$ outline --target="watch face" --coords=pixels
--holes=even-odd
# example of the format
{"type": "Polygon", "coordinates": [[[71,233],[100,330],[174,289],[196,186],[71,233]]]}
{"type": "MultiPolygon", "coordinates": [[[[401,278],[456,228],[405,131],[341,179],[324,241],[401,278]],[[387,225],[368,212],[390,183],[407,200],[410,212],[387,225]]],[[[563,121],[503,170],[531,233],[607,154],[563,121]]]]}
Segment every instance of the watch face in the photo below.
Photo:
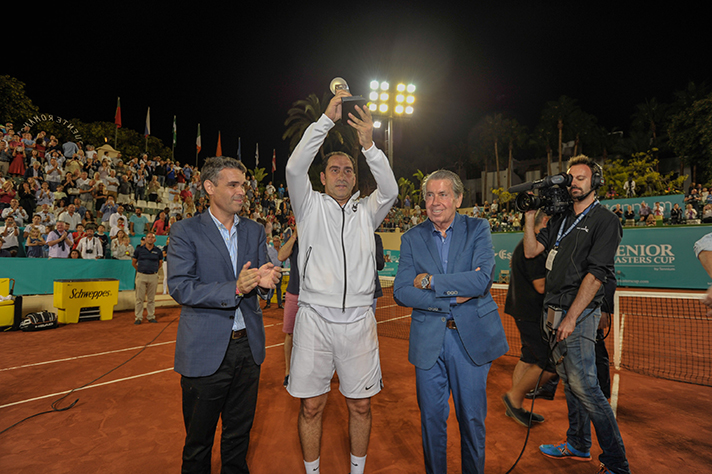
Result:
{"type": "Polygon", "coordinates": [[[421,287],[424,289],[426,289],[428,285],[429,281],[429,277],[427,276],[421,280],[421,287]]]}

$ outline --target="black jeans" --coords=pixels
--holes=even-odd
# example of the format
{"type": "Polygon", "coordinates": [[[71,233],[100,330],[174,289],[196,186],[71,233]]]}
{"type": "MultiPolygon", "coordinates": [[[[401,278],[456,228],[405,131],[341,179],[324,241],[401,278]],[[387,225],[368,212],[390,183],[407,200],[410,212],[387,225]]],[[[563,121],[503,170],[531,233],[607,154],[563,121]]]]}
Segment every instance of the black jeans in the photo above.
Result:
{"type": "Polygon", "coordinates": [[[218,418],[222,419],[221,449],[222,473],[249,473],[246,460],[250,431],[253,423],[256,404],[260,372],[260,366],[255,363],[250,350],[247,337],[237,340],[231,340],[222,363],[214,374],[204,377],[182,377],[181,382],[183,397],[183,412],[186,436],[183,452],[182,473],[210,473],[212,449],[218,418]]]}

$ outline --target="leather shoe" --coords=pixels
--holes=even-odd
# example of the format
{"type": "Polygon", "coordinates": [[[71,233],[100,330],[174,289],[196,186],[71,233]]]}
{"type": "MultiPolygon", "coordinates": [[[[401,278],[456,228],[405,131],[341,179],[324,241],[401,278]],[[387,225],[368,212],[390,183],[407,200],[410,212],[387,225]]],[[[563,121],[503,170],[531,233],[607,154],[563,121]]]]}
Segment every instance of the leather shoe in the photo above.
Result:
{"type": "Polygon", "coordinates": [[[263,309],[269,309],[271,307],[270,303],[267,303],[264,307],[263,309]]]}

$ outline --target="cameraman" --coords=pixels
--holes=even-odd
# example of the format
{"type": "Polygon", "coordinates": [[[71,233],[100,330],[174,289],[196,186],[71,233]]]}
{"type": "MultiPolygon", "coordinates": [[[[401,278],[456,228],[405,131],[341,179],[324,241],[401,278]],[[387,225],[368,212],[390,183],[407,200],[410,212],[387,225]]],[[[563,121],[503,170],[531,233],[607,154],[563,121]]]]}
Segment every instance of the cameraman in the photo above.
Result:
{"type": "Polygon", "coordinates": [[[568,407],[569,427],[566,440],[557,445],[541,445],[540,450],[545,456],[556,459],[590,460],[591,434],[590,422],[594,424],[602,453],[599,457],[602,473],[630,473],[622,439],[613,412],[596,379],[595,354],[596,333],[601,316],[600,306],[604,295],[603,283],[614,276],[614,257],[622,236],[622,229],[617,217],[598,202],[595,191],[603,184],[601,168],[588,157],[581,155],[570,159],[568,172],[572,177],[572,183],[567,189],[574,203],[565,211],[551,218],[547,226],[536,236],[533,227],[535,211],[527,211],[524,238],[524,252],[528,259],[543,253],[546,257],[546,292],[544,306],[550,316],[560,316],[560,324],[553,323],[556,343],[553,349],[553,357],[557,364],[557,371],[564,384],[568,407]]]}

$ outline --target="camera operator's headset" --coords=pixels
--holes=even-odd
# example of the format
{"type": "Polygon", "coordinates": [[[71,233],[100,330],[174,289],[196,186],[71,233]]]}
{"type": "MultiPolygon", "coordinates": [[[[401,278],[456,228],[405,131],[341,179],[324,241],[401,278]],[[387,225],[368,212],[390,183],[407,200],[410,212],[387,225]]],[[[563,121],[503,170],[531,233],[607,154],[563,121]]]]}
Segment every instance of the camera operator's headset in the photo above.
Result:
{"type": "Polygon", "coordinates": [[[591,186],[592,189],[597,190],[605,184],[605,180],[603,176],[603,171],[602,166],[592,160],[591,163],[593,164],[589,165],[592,171],[591,186]]]}

